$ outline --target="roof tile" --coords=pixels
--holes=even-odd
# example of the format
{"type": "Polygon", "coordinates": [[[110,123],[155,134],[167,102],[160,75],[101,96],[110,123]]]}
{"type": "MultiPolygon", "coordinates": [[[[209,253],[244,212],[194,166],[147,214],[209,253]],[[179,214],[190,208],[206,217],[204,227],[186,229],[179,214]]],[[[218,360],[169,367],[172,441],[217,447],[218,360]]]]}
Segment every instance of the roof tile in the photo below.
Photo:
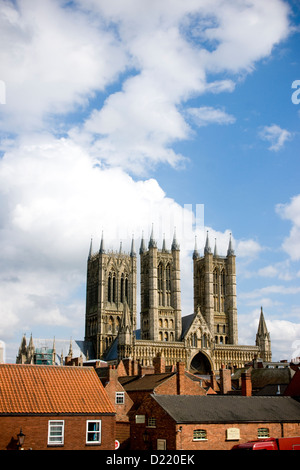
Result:
{"type": "Polygon", "coordinates": [[[115,410],[109,399],[107,394],[94,369],[89,367],[55,366],[8,364],[0,364],[0,414],[15,413],[28,413],[32,414],[41,413],[45,414],[54,413],[81,413],[85,414],[90,413],[94,414],[103,413],[115,413],[115,410]]]}

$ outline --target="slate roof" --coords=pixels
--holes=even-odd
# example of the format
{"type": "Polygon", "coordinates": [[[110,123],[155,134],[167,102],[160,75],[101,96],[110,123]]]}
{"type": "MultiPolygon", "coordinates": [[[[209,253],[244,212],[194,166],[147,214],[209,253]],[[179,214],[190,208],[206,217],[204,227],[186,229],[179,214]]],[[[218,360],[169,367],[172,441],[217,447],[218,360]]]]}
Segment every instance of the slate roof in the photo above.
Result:
{"type": "Polygon", "coordinates": [[[290,397],[266,397],[254,396],[250,397],[236,396],[224,396],[214,395],[198,396],[176,395],[150,395],[173,419],[177,423],[219,423],[262,422],[300,422],[300,403],[290,397]]]}
{"type": "Polygon", "coordinates": [[[119,381],[127,392],[132,391],[151,391],[155,389],[155,388],[176,373],[173,372],[172,373],[150,374],[146,374],[143,376],[129,376],[119,377],[119,381]]]}
{"type": "Polygon", "coordinates": [[[89,367],[83,367],[40,365],[0,364],[0,414],[51,414],[55,413],[70,414],[107,414],[116,413],[94,369],[89,367]]]}
{"type": "MultiPolygon", "coordinates": [[[[252,389],[255,390],[261,389],[267,385],[278,384],[287,385],[291,380],[293,374],[290,368],[285,367],[283,368],[254,368],[250,369],[251,373],[252,389]]],[[[242,372],[246,370],[246,368],[240,369],[233,374],[232,379],[233,382],[240,379],[242,372]]]]}

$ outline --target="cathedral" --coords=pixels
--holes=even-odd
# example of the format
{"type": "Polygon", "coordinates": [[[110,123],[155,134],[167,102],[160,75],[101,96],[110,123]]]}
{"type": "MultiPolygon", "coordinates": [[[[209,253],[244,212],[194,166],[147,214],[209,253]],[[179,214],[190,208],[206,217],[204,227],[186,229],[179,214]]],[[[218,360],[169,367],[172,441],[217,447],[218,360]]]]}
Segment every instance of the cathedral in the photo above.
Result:
{"type": "Polygon", "coordinates": [[[123,253],[122,246],[118,252],[105,251],[103,235],[101,240],[100,249],[94,254],[91,243],[87,264],[87,282],[85,328],[85,343],[92,343],[95,357],[111,363],[129,358],[145,366],[152,366],[154,357],[163,356],[167,365],[173,365],[180,361],[185,363],[187,369],[204,374],[219,370],[223,364],[230,369],[240,368],[255,358],[260,358],[264,361],[271,362],[271,344],[262,309],[254,346],[238,345],[238,332],[236,286],[236,258],[230,237],[226,256],[219,256],[216,246],[212,253],[208,233],[202,257],[195,244],[193,255],[193,283],[194,311],[190,315],[182,316],[181,307],[180,264],[180,248],[175,235],[169,250],[164,240],[159,249],[152,233],[147,245],[142,237],[139,254],[140,304],[140,328],[137,329],[137,257],[133,239],[130,253],[123,253]]]}

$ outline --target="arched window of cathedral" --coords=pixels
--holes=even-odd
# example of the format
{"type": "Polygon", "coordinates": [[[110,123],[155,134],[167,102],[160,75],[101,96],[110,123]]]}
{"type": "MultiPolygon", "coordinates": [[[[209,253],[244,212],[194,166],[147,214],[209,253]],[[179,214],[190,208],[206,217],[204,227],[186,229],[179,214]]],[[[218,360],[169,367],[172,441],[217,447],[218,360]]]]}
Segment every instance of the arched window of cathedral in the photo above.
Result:
{"type": "Polygon", "coordinates": [[[223,344],[223,336],[220,336],[220,344],[223,344]]]}
{"type": "Polygon", "coordinates": [[[213,274],[213,286],[214,304],[214,309],[215,311],[219,311],[219,298],[218,279],[218,272],[216,268],[215,267],[213,274]]]}
{"type": "Polygon", "coordinates": [[[170,264],[167,264],[166,269],[166,290],[167,292],[171,292],[171,269],[170,264]]]}
{"type": "Polygon", "coordinates": [[[119,330],[120,322],[120,318],[119,315],[116,319],[116,332],[120,331],[119,330]]]}
{"type": "Polygon", "coordinates": [[[157,280],[158,284],[157,286],[158,288],[158,301],[159,305],[163,306],[163,267],[162,263],[159,263],[158,268],[157,274],[158,276],[157,280]]]}
{"type": "Polygon", "coordinates": [[[108,326],[108,333],[113,333],[114,321],[112,316],[109,317],[108,326]]]}
{"type": "Polygon", "coordinates": [[[164,321],[164,327],[167,328],[168,328],[168,321],[166,318],[164,321]]]}
{"type": "Polygon", "coordinates": [[[112,274],[110,271],[108,278],[108,294],[107,298],[108,302],[111,302],[112,300],[112,274]]]}
{"type": "Polygon", "coordinates": [[[226,278],[225,269],[223,269],[221,273],[221,295],[225,296],[226,294],[226,278]]]}
{"type": "Polygon", "coordinates": [[[226,284],[226,277],[225,270],[223,269],[220,276],[221,284],[221,303],[220,301],[221,307],[221,311],[224,312],[225,310],[225,302],[226,284]]]}
{"type": "Polygon", "coordinates": [[[170,328],[174,328],[174,323],[173,319],[170,319],[170,328]]]}
{"type": "Polygon", "coordinates": [[[215,336],[215,343],[218,344],[218,336],[215,336]]]}
{"type": "Polygon", "coordinates": [[[170,341],[174,341],[174,335],[172,331],[170,334],[170,341]]]}
{"type": "Polygon", "coordinates": [[[194,333],[192,339],[192,345],[195,347],[197,347],[197,335],[198,334],[194,333]]]}
{"type": "Polygon", "coordinates": [[[113,273],[112,282],[112,300],[115,304],[116,300],[116,277],[115,273],[113,273]]]}
{"type": "Polygon", "coordinates": [[[163,341],[163,334],[160,330],[159,335],[159,341],[163,341]]]}
{"type": "Polygon", "coordinates": [[[124,301],[124,290],[125,292],[124,285],[124,274],[121,275],[120,291],[120,302],[123,303],[124,301]]]}
{"type": "Polygon", "coordinates": [[[159,327],[162,328],[163,324],[162,319],[159,319],[159,327]]]}
{"type": "Polygon", "coordinates": [[[128,301],[128,278],[126,274],[125,281],[125,299],[127,303],[128,301]]]}
{"type": "Polygon", "coordinates": [[[171,304],[171,267],[169,263],[168,263],[166,267],[166,294],[167,306],[170,306],[171,304]]]}
{"type": "Polygon", "coordinates": [[[168,334],[166,331],[164,334],[164,341],[168,341],[168,334]]]}

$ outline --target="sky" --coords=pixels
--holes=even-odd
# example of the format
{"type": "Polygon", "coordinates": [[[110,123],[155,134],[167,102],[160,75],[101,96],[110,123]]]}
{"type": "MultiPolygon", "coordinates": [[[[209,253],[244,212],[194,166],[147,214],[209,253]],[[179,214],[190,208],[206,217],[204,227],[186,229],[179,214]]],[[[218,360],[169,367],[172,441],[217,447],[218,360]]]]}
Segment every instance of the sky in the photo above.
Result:
{"type": "Polygon", "coordinates": [[[152,227],[159,247],[164,236],[170,246],[175,231],[181,250],[182,316],[193,313],[192,260],[195,238],[201,255],[207,232],[213,249],[216,242],[219,255],[225,255],[231,233],[236,256],[239,344],[254,346],[261,306],[271,337],[273,360],[290,360],[300,355],[300,144],[300,6],[298,0],[79,0],[0,0],[0,339],[5,346],[5,361],[15,362],[22,336],[38,338],[84,339],[86,267],[91,238],[94,252],[99,249],[102,232],[107,250],[128,250],[133,236],[138,251],[141,236],[149,237],[152,227]]]}

